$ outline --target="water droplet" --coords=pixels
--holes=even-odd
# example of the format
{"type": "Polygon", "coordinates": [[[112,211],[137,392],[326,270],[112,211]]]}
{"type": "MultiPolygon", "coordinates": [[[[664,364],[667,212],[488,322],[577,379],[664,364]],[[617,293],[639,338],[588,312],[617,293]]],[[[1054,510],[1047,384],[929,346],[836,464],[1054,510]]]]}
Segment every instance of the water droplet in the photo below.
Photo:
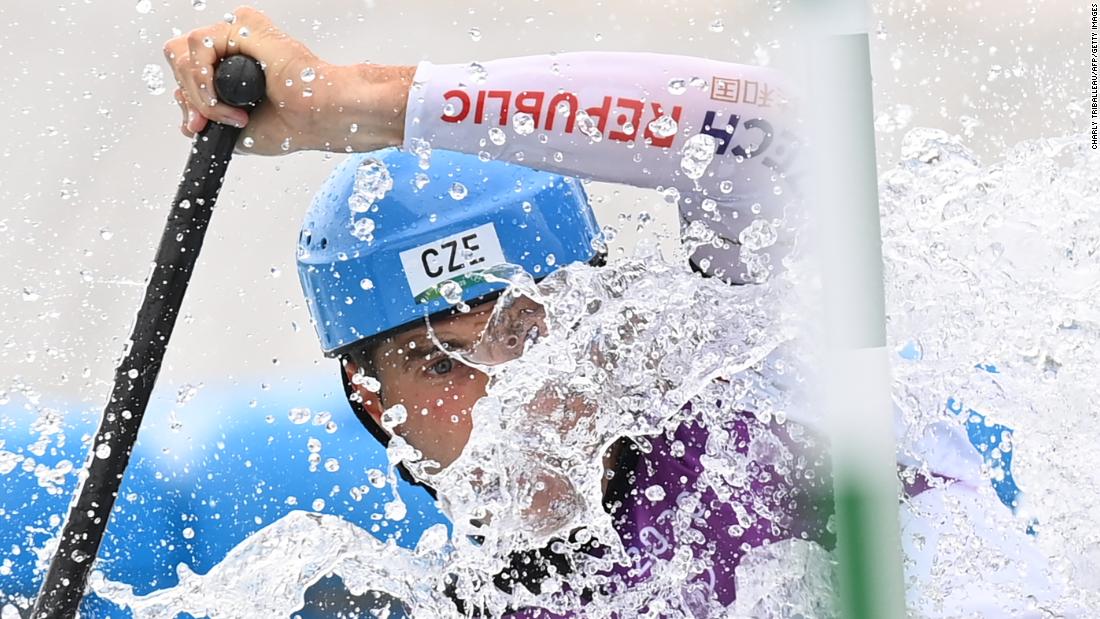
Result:
{"type": "Polygon", "coordinates": [[[407,514],[407,509],[404,503],[398,498],[396,498],[392,501],[386,503],[384,508],[385,516],[388,520],[395,521],[404,520],[407,514]]]}
{"type": "Polygon", "coordinates": [[[383,413],[381,419],[381,425],[386,429],[392,431],[398,425],[404,423],[407,419],[407,409],[402,405],[398,404],[386,409],[383,413]]]}
{"type": "Polygon", "coordinates": [[[667,89],[670,94],[677,95],[683,94],[686,90],[687,84],[686,80],[678,78],[668,80],[667,89]]]}
{"type": "Polygon", "coordinates": [[[451,197],[455,200],[463,200],[467,195],[468,191],[465,185],[456,181],[451,186],[448,192],[451,197]]]}
{"type": "Polygon", "coordinates": [[[360,282],[360,287],[364,290],[370,290],[374,288],[373,281],[368,278],[363,278],[360,282]]]}
{"type": "Polygon", "coordinates": [[[741,231],[738,238],[743,248],[750,251],[756,251],[773,245],[777,239],[777,223],[763,219],[755,219],[751,224],[741,231]]]}
{"type": "Polygon", "coordinates": [[[310,453],[318,453],[322,450],[322,445],[320,441],[314,437],[310,437],[307,441],[307,448],[310,453]]]}
{"type": "Polygon", "coordinates": [[[728,180],[722,180],[719,185],[719,190],[723,193],[727,194],[732,192],[734,185],[732,181],[728,180]]]}
{"type": "Polygon", "coordinates": [[[242,145],[246,148],[252,148],[254,145],[254,138],[245,136],[242,141],[242,145]]]}
{"type": "Polygon", "coordinates": [[[165,92],[163,69],[159,65],[153,64],[146,64],[142,72],[142,79],[145,84],[148,93],[152,95],[159,95],[165,92]]]}
{"type": "Polygon", "coordinates": [[[354,221],[353,224],[352,234],[359,240],[365,242],[369,242],[373,241],[373,233],[375,229],[375,223],[373,220],[364,217],[354,221]]]}
{"type": "Polygon", "coordinates": [[[200,386],[189,384],[184,384],[178,388],[177,393],[176,404],[181,406],[187,403],[198,394],[200,386]]]}
{"type": "Polygon", "coordinates": [[[368,482],[375,488],[381,488],[385,487],[386,479],[384,474],[380,469],[373,468],[367,471],[368,482]]]}
{"type": "MultiPolygon", "coordinates": [[[[506,135],[504,131],[498,127],[494,127],[489,129],[488,135],[490,140],[494,145],[500,146],[506,143],[506,135]]],[[[514,118],[512,122],[516,122],[514,118]]]]}
{"type": "Polygon", "coordinates": [[[556,262],[556,257],[552,253],[547,255],[545,261],[548,266],[554,266],[556,262]]]}
{"type": "Polygon", "coordinates": [[[204,47],[209,48],[213,48],[214,46],[214,41],[212,37],[207,36],[203,38],[202,42],[204,47]]]}
{"type": "Polygon", "coordinates": [[[448,539],[448,533],[446,525],[440,524],[435,524],[422,533],[416,545],[416,550],[417,554],[422,554],[435,552],[443,548],[448,539]]]}
{"type": "Polygon", "coordinates": [[[709,24],[708,29],[712,32],[716,33],[720,33],[724,31],[724,24],[723,20],[719,18],[720,19],[716,19],[709,24]]]}
{"type": "Polygon", "coordinates": [[[140,374],[138,370],[134,368],[128,370],[127,375],[130,379],[137,379],[140,374]]]}
{"type": "Polygon", "coordinates": [[[311,505],[313,511],[320,511],[324,509],[326,504],[324,499],[318,498],[313,501],[311,505]]]}
{"type": "Polygon", "coordinates": [[[471,27],[468,32],[469,35],[472,41],[477,42],[481,40],[482,36],[480,29],[476,27],[471,27]]]}
{"type": "Polygon", "coordinates": [[[463,291],[461,285],[452,280],[448,280],[439,284],[438,289],[441,296],[449,303],[453,305],[462,302],[462,293],[463,291]]]}
{"type": "Polygon", "coordinates": [[[100,459],[106,459],[110,457],[112,451],[110,446],[107,442],[102,442],[96,446],[95,451],[95,456],[100,459]]]}
{"type": "Polygon", "coordinates": [[[139,0],[136,4],[136,11],[140,14],[147,14],[151,12],[152,8],[152,4],[151,0],[139,0]]]}
{"type": "Polygon", "coordinates": [[[913,107],[902,104],[898,104],[888,109],[877,116],[874,121],[875,130],[885,133],[891,133],[906,128],[912,120],[913,114],[913,107]]]}
{"type": "Polygon", "coordinates": [[[316,75],[315,70],[311,67],[305,67],[300,73],[299,77],[303,83],[307,83],[311,82],[315,79],[316,75]]]}
{"type": "Polygon", "coordinates": [[[193,539],[195,536],[195,532],[192,527],[187,527],[182,530],[182,536],[186,539],[193,539]]]}
{"type": "Polygon", "coordinates": [[[680,166],[685,175],[694,180],[700,179],[715,156],[716,141],[713,136],[705,134],[697,134],[688,139],[681,152],[681,159],[680,166]]]}
{"type": "Polygon", "coordinates": [[[381,383],[374,377],[359,373],[353,376],[352,380],[353,384],[362,385],[370,392],[377,393],[381,387],[381,383]]]}
{"type": "Polygon", "coordinates": [[[329,458],[325,461],[324,466],[325,470],[329,472],[337,472],[340,467],[339,462],[334,458],[329,458]]]}
{"type": "Polygon", "coordinates": [[[297,407],[295,408],[291,408],[288,413],[288,419],[295,424],[303,424],[309,421],[312,415],[312,411],[308,408],[297,407]]]}
{"type": "Polygon", "coordinates": [[[512,126],[514,131],[520,135],[529,135],[535,130],[534,122],[531,114],[524,112],[518,112],[512,116],[512,126]]]}
{"type": "Polygon", "coordinates": [[[662,115],[649,123],[648,127],[650,132],[655,136],[659,138],[666,138],[676,134],[678,130],[677,122],[670,115],[662,115]]]}
{"type": "Polygon", "coordinates": [[[238,32],[239,36],[242,38],[246,38],[250,35],[250,31],[248,27],[241,27],[238,32]]]}
{"type": "Polygon", "coordinates": [[[686,448],[684,443],[680,440],[674,440],[670,445],[670,454],[677,458],[682,458],[686,452],[686,448]]]}
{"type": "Polygon", "coordinates": [[[579,110],[576,114],[576,127],[593,142],[600,142],[602,139],[602,132],[597,124],[585,110],[579,110]]]}
{"type": "Polygon", "coordinates": [[[368,211],[374,203],[383,198],[393,186],[393,180],[385,164],[378,159],[370,158],[361,163],[356,172],[353,194],[348,199],[349,208],[354,213],[363,213],[368,211]]]}
{"type": "Polygon", "coordinates": [[[661,486],[656,484],[648,487],[644,493],[647,499],[653,502],[657,502],[663,500],[666,495],[665,489],[661,486]]]}
{"type": "Polygon", "coordinates": [[[474,83],[481,84],[485,82],[487,78],[487,72],[484,66],[476,62],[473,62],[466,66],[471,78],[474,83]]]}
{"type": "Polygon", "coordinates": [[[206,0],[192,0],[192,8],[197,11],[201,11],[205,10],[207,4],[206,0]]]}

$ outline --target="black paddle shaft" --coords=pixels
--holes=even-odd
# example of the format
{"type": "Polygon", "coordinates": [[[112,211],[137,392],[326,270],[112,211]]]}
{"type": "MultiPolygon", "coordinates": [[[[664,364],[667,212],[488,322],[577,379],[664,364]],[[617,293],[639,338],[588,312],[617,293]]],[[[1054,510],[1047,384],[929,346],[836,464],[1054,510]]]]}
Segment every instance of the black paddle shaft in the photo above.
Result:
{"type": "MultiPolygon", "coordinates": [[[[114,386],[92,446],[76,500],[72,506],[32,615],[35,619],[71,619],[76,613],[86,587],[89,570],[96,556],[127,465],[177,317],[208,226],[215,202],[241,129],[211,121],[195,139],[156,254],[155,263],[123,357],[116,369],[114,386]]],[[[216,67],[215,86],[219,99],[233,106],[250,107],[257,105],[265,92],[265,79],[258,61],[239,54],[225,59],[216,67]]]]}

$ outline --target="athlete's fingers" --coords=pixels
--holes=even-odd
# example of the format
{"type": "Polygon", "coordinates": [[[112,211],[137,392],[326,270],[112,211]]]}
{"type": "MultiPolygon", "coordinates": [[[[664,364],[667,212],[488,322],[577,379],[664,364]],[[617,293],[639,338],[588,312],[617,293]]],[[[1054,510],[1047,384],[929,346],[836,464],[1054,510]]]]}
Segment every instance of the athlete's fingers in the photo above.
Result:
{"type": "Polygon", "coordinates": [[[181,132],[187,137],[190,138],[194,136],[194,132],[190,128],[190,123],[193,113],[189,108],[183,95],[181,89],[177,88],[174,92],[174,96],[181,110],[182,118],[180,128],[181,132]]]}
{"type": "Polygon", "coordinates": [[[197,96],[197,87],[192,73],[191,56],[188,39],[188,35],[173,38],[166,44],[164,50],[165,55],[173,71],[173,75],[176,81],[189,105],[193,108],[202,105],[197,96]]]}
{"type": "Polygon", "coordinates": [[[243,111],[217,101],[214,85],[215,66],[232,46],[232,33],[230,23],[220,22],[212,26],[195,30],[188,34],[187,39],[190,65],[187,69],[189,92],[192,96],[192,104],[203,116],[220,123],[243,126],[247,123],[248,115],[243,111]]]}
{"type": "Polygon", "coordinates": [[[165,44],[164,53],[172,68],[175,79],[180,89],[180,94],[190,114],[186,124],[186,131],[197,132],[205,125],[205,119],[200,111],[203,107],[197,86],[191,74],[190,52],[186,37],[178,37],[165,44]]]}

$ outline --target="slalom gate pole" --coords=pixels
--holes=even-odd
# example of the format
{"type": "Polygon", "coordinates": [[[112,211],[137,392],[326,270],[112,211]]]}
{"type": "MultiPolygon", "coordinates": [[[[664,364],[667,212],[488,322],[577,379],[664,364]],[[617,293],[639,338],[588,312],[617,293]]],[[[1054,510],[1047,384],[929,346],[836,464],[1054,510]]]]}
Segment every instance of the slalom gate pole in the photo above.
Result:
{"type": "Polygon", "coordinates": [[[840,616],[849,619],[903,619],[906,613],[899,517],[899,497],[888,352],[886,346],[884,282],[873,120],[871,71],[868,32],[870,10],[867,0],[799,0],[799,43],[808,79],[806,105],[812,162],[813,190],[809,198],[816,210],[814,239],[820,255],[823,311],[821,351],[821,387],[830,434],[833,464],[840,616]]]}

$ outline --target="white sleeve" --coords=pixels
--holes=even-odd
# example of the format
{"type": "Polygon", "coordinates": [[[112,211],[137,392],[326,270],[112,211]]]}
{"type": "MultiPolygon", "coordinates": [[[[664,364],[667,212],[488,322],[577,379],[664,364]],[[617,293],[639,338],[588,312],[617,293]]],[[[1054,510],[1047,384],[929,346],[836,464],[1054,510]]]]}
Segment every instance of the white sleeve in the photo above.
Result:
{"type": "MultiPolygon", "coordinates": [[[[405,147],[415,151],[427,144],[434,148],[470,153],[567,175],[678,192],[683,222],[703,221],[725,242],[725,246],[703,247],[692,260],[706,271],[740,282],[757,280],[740,265],[739,236],[754,220],[777,218],[795,180],[796,143],[790,99],[792,91],[780,75],[769,69],[699,58],[643,53],[584,52],[504,59],[465,65],[419,64],[410,93],[405,123],[405,147]]],[[[767,243],[770,230],[752,231],[754,240],[767,243]]]]}

